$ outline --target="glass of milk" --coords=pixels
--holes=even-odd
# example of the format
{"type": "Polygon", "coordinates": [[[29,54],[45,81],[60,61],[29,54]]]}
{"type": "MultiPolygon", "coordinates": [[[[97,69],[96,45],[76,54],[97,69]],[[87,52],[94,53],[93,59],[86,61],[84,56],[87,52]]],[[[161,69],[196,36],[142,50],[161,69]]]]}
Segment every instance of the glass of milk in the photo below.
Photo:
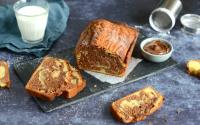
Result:
{"type": "Polygon", "coordinates": [[[34,44],[43,41],[44,36],[46,27],[47,25],[49,9],[48,2],[45,0],[20,0],[15,3],[13,7],[15,12],[16,17],[18,26],[21,33],[22,40],[27,43],[34,44]]]}

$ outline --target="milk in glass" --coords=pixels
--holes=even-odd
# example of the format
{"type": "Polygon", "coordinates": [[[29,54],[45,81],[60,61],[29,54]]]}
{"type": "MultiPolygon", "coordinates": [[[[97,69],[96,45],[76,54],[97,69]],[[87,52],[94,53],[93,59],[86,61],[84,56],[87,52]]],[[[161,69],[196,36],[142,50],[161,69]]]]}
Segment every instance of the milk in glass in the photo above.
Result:
{"type": "Polygon", "coordinates": [[[13,6],[14,12],[15,10],[15,14],[17,21],[18,27],[21,33],[22,40],[25,42],[32,44],[37,43],[43,41],[43,40],[45,33],[46,25],[47,27],[49,9],[49,5],[47,1],[48,0],[18,0],[13,6]]]}
{"type": "Polygon", "coordinates": [[[38,6],[25,6],[17,10],[16,16],[19,29],[21,33],[22,37],[22,39],[26,42],[33,42],[33,43],[42,41],[44,36],[47,23],[48,15],[48,11],[42,7],[38,6]]]}

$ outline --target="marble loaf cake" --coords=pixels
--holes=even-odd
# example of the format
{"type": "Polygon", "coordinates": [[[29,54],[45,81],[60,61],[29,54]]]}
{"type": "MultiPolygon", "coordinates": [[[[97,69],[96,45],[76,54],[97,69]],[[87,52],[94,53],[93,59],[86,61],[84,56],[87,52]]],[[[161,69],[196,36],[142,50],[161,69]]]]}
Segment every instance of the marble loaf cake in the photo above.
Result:
{"type": "Polygon", "coordinates": [[[0,60],[0,88],[10,88],[10,83],[11,85],[10,79],[9,70],[8,63],[6,61],[0,60]]]}
{"type": "Polygon", "coordinates": [[[85,81],[80,74],[78,70],[73,67],[65,60],[52,57],[45,57],[32,75],[25,88],[31,95],[42,99],[50,101],[54,100],[55,97],[63,95],[66,98],[71,98],[77,95],[80,91],[84,89],[86,85],[85,81]]]}
{"type": "Polygon", "coordinates": [[[77,63],[77,64],[80,69],[93,71],[111,75],[118,76],[122,76],[124,75],[132,54],[138,35],[138,30],[123,23],[113,22],[103,19],[98,19],[89,23],[89,24],[83,32],[82,32],[80,37],[77,43],[75,52],[77,63]]]}
{"type": "Polygon", "coordinates": [[[112,103],[111,107],[111,111],[115,118],[116,118],[120,121],[127,123],[135,122],[143,120],[149,115],[156,111],[157,110],[162,106],[164,99],[164,97],[158,92],[151,87],[147,87],[145,88],[140,90],[124,97],[112,103]]]}

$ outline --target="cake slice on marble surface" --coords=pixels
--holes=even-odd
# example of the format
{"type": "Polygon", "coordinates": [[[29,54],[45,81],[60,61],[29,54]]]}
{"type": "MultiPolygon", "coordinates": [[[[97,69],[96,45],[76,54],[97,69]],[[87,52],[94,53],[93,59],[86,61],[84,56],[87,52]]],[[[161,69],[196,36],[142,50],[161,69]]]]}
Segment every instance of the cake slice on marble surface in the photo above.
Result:
{"type": "Polygon", "coordinates": [[[7,62],[2,60],[0,60],[0,88],[10,88],[11,82],[10,81],[9,66],[7,62]]]}
{"type": "Polygon", "coordinates": [[[147,87],[128,95],[116,101],[111,104],[111,111],[114,117],[118,120],[124,123],[130,123],[139,121],[143,120],[149,115],[150,115],[160,108],[163,104],[164,100],[164,97],[157,91],[153,88],[151,87],[147,87]]]}
{"type": "Polygon", "coordinates": [[[188,72],[190,75],[197,76],[199,79],[200,77],[200,60],[190,60],[187,62],[187,66],[188,72]]]}

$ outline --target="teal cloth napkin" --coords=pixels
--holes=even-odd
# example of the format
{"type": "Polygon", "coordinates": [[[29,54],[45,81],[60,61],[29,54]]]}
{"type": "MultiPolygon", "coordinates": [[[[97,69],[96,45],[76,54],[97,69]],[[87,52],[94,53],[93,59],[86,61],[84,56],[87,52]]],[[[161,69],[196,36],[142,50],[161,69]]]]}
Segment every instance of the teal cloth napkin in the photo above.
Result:
{"type": "Polygon", "coordinates": [[[14,52],[26,54],[32,54],[38,57],[42,56],[50,49],[52,45],[62,34],[64,32],[67,25],[67,21],[69,16],[69,9],[68,5],[63,1],[65,0],[48,0],[49,4],[49,15],[48,22],[45,34],[44,39],[42,42],[35,44],[28,44],[23,42],[21,36],[16,20],[14,12],[12,5],[10,5],[0,6],[0,48],[6,48],[14,52]]]}

